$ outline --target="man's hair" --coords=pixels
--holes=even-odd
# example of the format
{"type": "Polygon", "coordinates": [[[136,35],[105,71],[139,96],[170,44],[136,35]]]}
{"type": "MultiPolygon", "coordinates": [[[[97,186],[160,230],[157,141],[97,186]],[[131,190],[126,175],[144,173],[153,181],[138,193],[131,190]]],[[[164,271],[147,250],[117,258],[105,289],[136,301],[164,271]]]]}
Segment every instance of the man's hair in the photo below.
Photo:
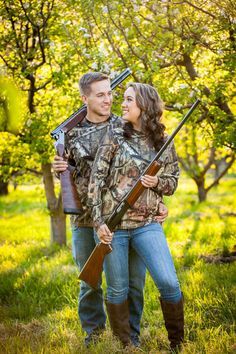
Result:
{"type": "Polygon", "coordinates": [[[89,95],[91,91],[91,85],[92,83],[101,81],[106,80],[110,80],[108,75],[105,74],[100,72],[88,72],[81,77],[79,81],[79,88],[81,95],[89,95]]]}

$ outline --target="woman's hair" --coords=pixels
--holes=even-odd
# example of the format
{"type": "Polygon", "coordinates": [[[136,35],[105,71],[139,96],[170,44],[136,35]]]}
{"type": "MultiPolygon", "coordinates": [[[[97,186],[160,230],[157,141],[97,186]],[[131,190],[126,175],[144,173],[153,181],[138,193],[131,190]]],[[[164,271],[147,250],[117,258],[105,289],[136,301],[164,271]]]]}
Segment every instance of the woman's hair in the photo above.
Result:
{"type": "MultiPolygon", "coordinates": [[[[164,134],[165,126],[160,122],[163,112],[164,108],[164,104],[154,87],[150,86],[152,85],[137,83],[128,83],[127,88],[131,87],[134,89],[136,97],[136,103],[141,111],[140,117],[141,119],[141,127],[142,131],[145,135],[149,137],[150,142],[153,144],[154,148],[158,151],[164,143],[164,134]]],[[[124,126],[124,135],[126,138],[130,138],[133,132],[133,127],[131,123],[127,122],[124,126]]]]}

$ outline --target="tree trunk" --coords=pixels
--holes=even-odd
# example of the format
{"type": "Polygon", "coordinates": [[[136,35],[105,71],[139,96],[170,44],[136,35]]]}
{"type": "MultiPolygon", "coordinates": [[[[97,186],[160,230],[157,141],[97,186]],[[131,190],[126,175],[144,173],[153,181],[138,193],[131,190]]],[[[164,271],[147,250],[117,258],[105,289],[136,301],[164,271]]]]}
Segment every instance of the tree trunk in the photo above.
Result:
{"type": "Polygon", "coordinates": [[[51,242],[54,243],[54,242],[60,245],[66,244],[66,215],[63,213],[61,195],[58,199],[55,194],[53,176],[51,170],[51,163],[43,164],[42,165],[43,180],[47,202],[47,206],[50,214],[51,232],[51,242]]]}
{"type": "Polygon", "coordinates": [[[0,176],[0,195],[5,196],[3,195],[8,195],[9,191],[8,190],[8,184],[9,184],[8,182],[4,182],[1,178],[0,176]]]}
{"type": "Polygon", "coordinates": [[[198,185],[198,194],[199,202],[202,202],[206,200],[207,194],[207,193],[203,186],[199,185],[201,186],[198,185]]]}
{"type": "Polygon", "coordinates": [[[198,196],[199,202],[202,202],[206,200],[207,195],[207,191],[205,187],[205,181],[204,177],[199,177],[196,179],[194,179],[197,185],[198,191],[198,196]]]}
{"type": "Polygon", "coordinates": [[[61,197],[59,197],[60,199],[60,206],[58,211],[51,214],[50,212],[50,219],[51,227],[50,229],[51,243],[56,243],[60,245],[65,245],[66,243],[66,216],[63,211],[62,208],[61,197]]]}

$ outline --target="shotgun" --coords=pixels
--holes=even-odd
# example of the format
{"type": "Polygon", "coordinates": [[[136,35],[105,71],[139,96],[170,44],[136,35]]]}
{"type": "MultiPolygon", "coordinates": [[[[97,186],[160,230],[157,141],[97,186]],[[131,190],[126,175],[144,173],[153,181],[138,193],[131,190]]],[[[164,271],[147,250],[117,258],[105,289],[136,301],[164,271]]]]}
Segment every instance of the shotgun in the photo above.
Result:
{"type": "MultiPolygon", "coordinates": [[[[141,182],[141,178],[145,175],[149,175],[153,176],[157,174],[157,173],[161,167],[161,162],[158,161],[166,149],[172,141],[192,113],[196,108],[201,101],[197,99],[174,131],[169,137],[141,175],[134,185],[112,212],[106,223],[111,232],[114,231],[115,227],[117,226],[128,209],[131,208],[145,189],[141,182]]],[[[79,275],[79,279],[85,281],[89,285],[94,288],[96,288],[100,279],[103,266],[103,262],[106,255],[112,251],[111,245],[109,244],[100,243],[97,244],[81,271],[79,275]]]]}
{"type": "MultiPolygon", "coordinates": [[[[65,214],[73,214],[78,215],[82,214],[83,210],[79,198],[78,194],[73,178],[73,172],[74,170],[72,166],[68,166],[66,170],[60,173],[60,178],[62,198],[63,210],[65,214]]],[[[84,105],[80,108],[56,128],[51,132],[51,136],[56,140],[55,145],[56,150],[58,155],[64,158],[65,154],[65,134],[73,128],[78,124],[82,122],[85,117],[87,113],[87,109],[86,105],[84,105]]],[[[111,89],[113,90],[131,74],[131,69],[127,68],[116,77],[111,83],[111,89]]]]}

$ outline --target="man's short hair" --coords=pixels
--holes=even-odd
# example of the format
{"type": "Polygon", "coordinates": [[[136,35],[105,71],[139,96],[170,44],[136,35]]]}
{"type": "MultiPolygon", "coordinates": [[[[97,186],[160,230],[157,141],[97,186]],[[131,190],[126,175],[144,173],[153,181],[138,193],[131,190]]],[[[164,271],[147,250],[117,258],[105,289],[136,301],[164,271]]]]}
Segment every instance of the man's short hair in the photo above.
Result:
{"type": "Polygon", "coordinates": [[[83,95],[89,95],[91,91],[91,85],[92,83],[101,81],[106,80],[110,80],[108,75],[105,74],[100,72],[88,72],[81,77],[79,81],[79,86],[80,94],[83,95]]]}

